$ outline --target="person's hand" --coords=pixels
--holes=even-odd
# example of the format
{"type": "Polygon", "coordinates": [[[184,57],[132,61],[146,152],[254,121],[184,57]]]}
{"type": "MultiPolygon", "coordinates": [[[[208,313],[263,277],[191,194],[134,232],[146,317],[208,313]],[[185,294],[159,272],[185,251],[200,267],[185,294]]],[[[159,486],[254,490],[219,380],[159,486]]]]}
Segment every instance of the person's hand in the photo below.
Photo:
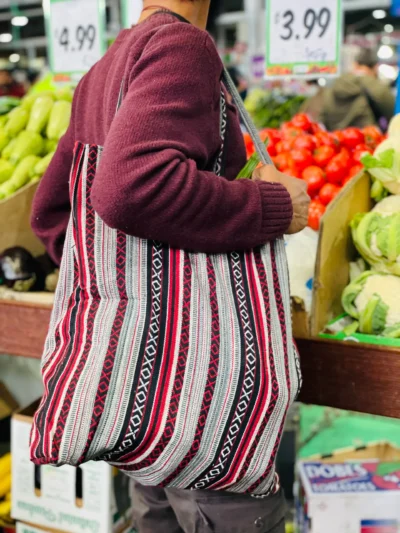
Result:
{"type": "Polygon", "coordinates": [[[291,234],[297,233],[304,229],[307,225],[308,219],[308,211],[310,202],[310,198],[307,193],[307,185],[303,180],[286,175],[284,173],[280,172],[272,165],[263,165],[255,170],[253,174],[252,179],[256,181],[263,181],[273,183],[279,183],[287,189],[291,197],[293,208],[293,216],[292,221],[286,233],[291,234]]]}

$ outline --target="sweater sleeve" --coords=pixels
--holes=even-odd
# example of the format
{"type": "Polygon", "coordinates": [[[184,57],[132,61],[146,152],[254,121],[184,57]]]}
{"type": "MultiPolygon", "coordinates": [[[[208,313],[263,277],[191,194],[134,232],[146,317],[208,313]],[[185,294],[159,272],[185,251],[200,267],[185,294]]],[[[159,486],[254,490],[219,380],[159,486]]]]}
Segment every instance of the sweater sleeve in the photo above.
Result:
{"type": "Polygon", "coordinates": [[[37,237],[43,242],[49,255],[58,266],[61,261],[63,247],[71,209],[69,195],[69,175],[72,163],[74,143],[73,126],[72,127],[73,120],[71,120],[71,124],[65,135],[61,138],[56,151],[45,174],[41,180],[34,199],[32,208],[31,221],[32,228],[37,237]]]}
{"type": "Polygon", "coordinates": [[[216,155],[220,146],[219,129],[219,99],[221,67],[218,56],[208,35],[188,25],[167,24],[151,39],[131,72],[127,92],[122,105],[109,130],[92,191],[92,204],[99,215],[109,226],[138,237],[166,242],[172,246],[207,253],[218,253],[255,247],[283,234],[290,224],[292,213],[292,204],[287,190],[279,184],[258,183],[247,180],[231,182],[203,169],[216,155]]]}

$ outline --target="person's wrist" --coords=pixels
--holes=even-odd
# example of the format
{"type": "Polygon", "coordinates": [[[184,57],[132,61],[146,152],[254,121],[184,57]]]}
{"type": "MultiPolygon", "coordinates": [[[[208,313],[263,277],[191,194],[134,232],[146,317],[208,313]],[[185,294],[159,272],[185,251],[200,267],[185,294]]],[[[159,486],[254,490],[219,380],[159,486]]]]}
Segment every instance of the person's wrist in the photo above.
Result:
{"type": "Polygon", "coordinates": [[[262,213],[261,232],[265,242],[271,238],[271,234],[275,235],[283,235],[289,227],[293,218],[293,207],[291,198],[289,192],[281,183],[260,181],[256,183],[259,187],[262,206],[262,213]]]}

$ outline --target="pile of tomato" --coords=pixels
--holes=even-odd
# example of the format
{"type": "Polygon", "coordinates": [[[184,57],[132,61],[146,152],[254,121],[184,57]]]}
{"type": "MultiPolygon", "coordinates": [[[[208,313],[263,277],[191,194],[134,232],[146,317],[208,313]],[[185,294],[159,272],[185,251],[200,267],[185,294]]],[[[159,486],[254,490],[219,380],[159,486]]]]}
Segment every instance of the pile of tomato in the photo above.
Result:
{"type": "MultiPolygon", "coordinates": [[[[309,211],[309,226],[315,230],[319,228],[320,220],[329,204],[335,197],[346,183],[361,171],[363,167],[359,160],[365,152],[372,153],[384,137],[380,130],[374,126],[367,127],[363,129],[353,128],[332,132],[326,132],[319,124],[312,122],[306,114],[298,114],[289,122],[282,125],[280,129],[265,129],[260,132],[261,139],[266,142],[268,151],[275,165],[280,171],[307,182],[308,192],[312,199],[309,211]]],[[[248,158],[254,153],[254,146],[249,135],[244,134],[248,158]]]]}

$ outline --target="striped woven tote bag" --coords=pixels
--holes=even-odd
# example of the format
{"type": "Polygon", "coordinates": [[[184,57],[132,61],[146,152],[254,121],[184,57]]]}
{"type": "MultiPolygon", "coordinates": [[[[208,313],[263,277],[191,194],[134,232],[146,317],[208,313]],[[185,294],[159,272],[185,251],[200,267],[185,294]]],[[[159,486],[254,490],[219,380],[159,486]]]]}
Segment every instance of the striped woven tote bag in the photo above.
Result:
{"type": "MultiPolygon", "coordinates": [[[[288,273],[283,238],[248,252],[210,255],[173,249],[167,245],[130,236],[107,226],[92,209],[90,194],[102,153],[102,147],[76,143],[70,180],[71,213],[53,311],[42,360],[42,369],[45,391],[31,431],[31,459],[35,464],[77,465],[90,460],[104,460],[118,467],[144,485],[197,489],[225,490],[264,496],[278,487],[274,464],[288,408],[297,395],[300,384],[298,358],[292,335],[288,273]]],[[[229,77],[225,72],[224,85],[231,93],[264,163],[270,161],[229,77]]],[[[226,123],[225,96],[221,93],[221,151],[215,170],[220,173],[226,123]]]]}

